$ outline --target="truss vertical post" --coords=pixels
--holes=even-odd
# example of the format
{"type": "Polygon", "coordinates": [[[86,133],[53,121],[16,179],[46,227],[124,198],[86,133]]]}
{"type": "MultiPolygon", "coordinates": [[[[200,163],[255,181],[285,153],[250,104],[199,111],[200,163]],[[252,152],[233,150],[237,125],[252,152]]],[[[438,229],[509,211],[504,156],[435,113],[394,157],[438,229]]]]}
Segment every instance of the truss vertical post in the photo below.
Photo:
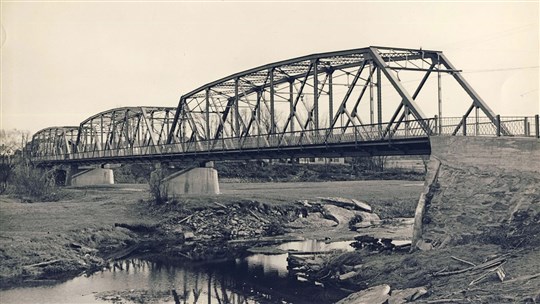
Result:
{"type": "Polygon", "coordinates": [[[294,114],[295,109],[294,108],[294,79],[291,78],[289,82],[289,97],[290,113],[289,117],[290,121],[290,132],[294,132],[295,128],[294,127],[295,124],[293,119],[292,121],[292,118],[294,114]]]}
{"type": "Polygon", "coordinates": [[[464,122],[463,125],[462,130],[463,132],[463,136],[467,136],[467,116],[463,116],[463,118],[462,118],[464,122]]]}
{"type": "Polygon", "coordinates": [[[314,59],[316,60],[313,60],[313,71],[314,69],[313,76],[313,80],[314,98],[313,103],[315,120],[314,118],[314,129],[318,130],[319,128],[319,106],[318,102],[319,98],[318,86],[319,88],[318,75],[318,59],[314,59]]]}
{"type": "MultiPolygon", "coordinates": [[[[440,68],[440,61],[438,57],[437,62],[438,60],[437,67],[437,77],[438,83],[437,81],[438,87],[438,115],[439,119],[442,119],[442,82],[440,68]]],[[[439,126],[441,129],[442,125],[441,122],[439,122],[439,126]]],[[[440,134],[442,130],[439,130],[439,132],[440,134]]]]}
{"type": "MultiPolygon", "coordinates": [[[[374,104],[373,87],[374,87],[372,78],[369,84],[369,88],[370,104],[369,102],[370,108],[370,123],[371,125],[374,124],[374,108],[373,110],[374,104]]],[[[373,75],[374,71],[374,68],[373,63],[370,63],[370,75],[373,75]]]]}
{"type": "Polygon", "coordinates": [[[405,126],[405,136],[408,137],[409,135],[409,107],[407,106],[404,107],[405,126]]]}
{"type": "Polygon", "coordinates": [[[538,115],[535,115],[535,130],[536,138],[540,138],[540,115],[536,114],[538,115]]]}
{"type": "Polygon", "coordinates": [[[170,119],[169,114],[170,116],[170,111],[167,109],[165,113],[167,114],[165,114],[166,130],[166,134],[169,134],[170,130],[170,119]]]}
{"type": "Polygon", "coordinates": [[[497,137],[501,136],[501,120],[500,115],[496,115],[496,135],[497,137]]]}
{"type": "Polygon", "coordinates": [[[235,133],[237,137],[239,137],[241,133],[240,132],[240,120],[239,101],[239,78],[235,78],[235,99],[234,103],[235,111],[235,133]]]}
{"type": "Polygon", "coordinates": [[[381,73],[381,69],[380,67],[376,67],[377,73],[377,111],[378,121],[377,119],[378,126],[380,131],[382,131],[382,93],[381,89],[382,85],[381,84],[382,78],[381,73]]]}
{"type": "Polygon", "coordinates": [[[206,130],[205,131],[205,135],[207,143],[207,148],[209,151],[210,145],[210,90],[211,89],[207,88],[205,94],[206,95],[205,99],[205,126],[206,130]]]}
{"type": "Polygon", "coordinates": [[[104,144],[103,137],[104,124],[103,121],[103,115],[104,114],[100,115],[100,129],[101,133],[100,138],[100,149],[103,150],[106,145],[104,144]]]}
{"type": "Polygon", "coordinates": [[[261,130],[261,104],[262,90],[257,90],[257,94],[256,113],[253,113],[256,115],[257,133],[257,148],[261,147],[260,146],[261,130]]]}
{"type": "Polygon", "coordinates": [[[334,108],[333,110],[333,71],[329,71],[328,74],[328,86],[329,86],[328,90],[329,110],[329,115],[328,126],[329,128],[332,121],[334,108]]]}
{"type": "Polygon", "coordinates": [[[524,136],[530,136],[528,129],[529,124],[528,119],[527,117],[524,117],[524,136]]]}
{"type": "Polygon", "coordinates": [[[475,135],[478,136],[479,130],[479,108],[477,107],[475,107],[475,135]]]}
{"type": "Polygon", "coordinates": [[[274,89],[274,68],[270,68],[269,70],[270,82],[270,134],[274,134],[276,126],[275,125],[275,107],[274,102],[275,104],[274,97],[275,94],[274,89]]]}

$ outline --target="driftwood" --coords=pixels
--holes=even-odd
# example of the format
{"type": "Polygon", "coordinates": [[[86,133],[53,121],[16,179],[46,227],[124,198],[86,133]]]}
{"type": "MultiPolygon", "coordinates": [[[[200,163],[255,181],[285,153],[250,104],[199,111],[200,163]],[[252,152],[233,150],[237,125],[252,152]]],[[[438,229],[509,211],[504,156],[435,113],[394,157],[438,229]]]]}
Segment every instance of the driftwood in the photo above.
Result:
{"type": "Polygon", "coordinates": [[[451,256],[452,259],[468,264],[474,267],[475,266],[477,265],[473,263],[465,260],[463,259],[458,258],[454,256],[451,256]]]}
{"type": "Polygon", "coordinates": [[[446,272],[439,272],[434,274],[434,276],[444,276],[458,274],[470,271],[479,270],[485,270],[489,269],[494,268],[503,264],[506,262],[506,258],[504,256],[500,256],[502,257],[499,257],[481,264],[467,268],[459,270],[446,272]]]}
{"type": "Polygon", "coordinates": [[[526,275],[515,278],[505,281],[505,283],[510,283],[523,281],[527,281],[535,278],[540,277],[540,273],[535,273],[537,274],[530,275],[526,275]]]}
{"type": "Polygon", "coordinates": [[[505,276],[502,264],[497,267],[489,270],[485,272],[479,277],[470,282],[469,285],[470,286],[474,285],[482,281],[490,275],[495,271],[499,277],[500,280],[503,281],[505,276]]]}
{"type": "Polygon", "coordinates": [[[263,219],[256,214],[256,213],[251,210],[248,210],[250,214],[251,214],[260,221],[263,222],[267,222],[265,223],[269,222],[267,220],[263,219]]]}
{"type": "Polygon", "coordinates": [[[43,267],[60,262],[62,260],[57,259],[55,260],[54,260],[43,262],[38,263],[24,266],[22,267],[43,267]]]}
{"type": "Polygon", "coordinates": [[[221,207],[226,209],[228,207],[218,202],[212,202],[215,204],[221,207]]]}
{"type": "Polygon", "coordinates": [[[437,300],[431,300],[424,303],[428,303],[431,304],[440,303],[462,303],[465,301],[462,299],[439,299],[437,300]]]}
{"type": "Polygon", "coordinates": [[[179,224],[186,221],[195,215],[193,214],[192,214],[188,216],[179,221],[177,224],[179,224]]]}
{"type": "Polygon", "coordinates": [[[324,255],[333,254],[344,251],[342,250],[330,250],[328,251],[290,251],[288,252],[289,256],[310,255],[324,255]]]}

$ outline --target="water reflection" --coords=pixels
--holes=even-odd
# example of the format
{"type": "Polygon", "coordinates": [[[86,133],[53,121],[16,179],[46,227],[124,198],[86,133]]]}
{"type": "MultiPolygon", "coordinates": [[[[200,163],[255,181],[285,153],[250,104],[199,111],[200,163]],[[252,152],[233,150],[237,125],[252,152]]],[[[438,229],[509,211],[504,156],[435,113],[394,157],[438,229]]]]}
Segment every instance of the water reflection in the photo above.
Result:
{"type": "MultiPolygon", "coordinates": [[[[219,304],[254,303],[332,303],[346,295],[341,291],[321,288],[307,282],[301,282],[288,274],[286,260],[287,254],[275,255],[256,254],[243,259],[225,262],[201,264],[189,264],[172,261],[132,259],[113,263],[108,268],[87,277],[82,276],[54,286],[23,288],[0,291],[0,303],[101,303],[114,300],[118,303],[127,303],[126,299],[141,303],[215,303],[219,304]]],[[[321,251],[335,249],[349,249],[348,242],[325,244],[324,242],[306,241],[283,244],[279,248],[286,250],[309,251],[321,251]]]]}

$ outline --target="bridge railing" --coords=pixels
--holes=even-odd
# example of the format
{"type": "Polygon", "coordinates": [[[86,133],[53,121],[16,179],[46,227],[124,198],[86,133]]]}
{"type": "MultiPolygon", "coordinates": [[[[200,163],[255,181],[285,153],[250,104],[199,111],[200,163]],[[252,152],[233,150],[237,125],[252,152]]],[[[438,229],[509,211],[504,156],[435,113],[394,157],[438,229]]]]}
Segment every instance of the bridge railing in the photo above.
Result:
{"type": "Polygon", "coordinates": [[[417,138],[438,135],[478,136],[513,136],[540,137],[538,115],[529,117],[503,117],[497,116],[494,124],[488,117],[471,117],[467,118],[455,117],[433,118],[422,120],[407,120],[389,125],[388,123],[338,127],[330,129],[308,130],[270,134],[255,135],[244,137],[232,137],[184,142],[180,143],[142,146],[136,146],[129,148],[90,151],[59,155],[39,156],[34,156],[33,161],[55,161],[137,156],[150,155],[207,153],[228,151],[249,150],[299,148],[345,144],[352,144],[356,145],[367,142],[380,141],[389,141],[410,138],[417,138]]]}
{"type": "Polygon", "coordinates": [[[539,120],[538,115],[534,116],[527,116],[523,117],[513,116],[502,117],[497,115],[494,123],[487,117],[445,117],[437,120],[437,125],[434,131],[437,135],[478,136],[508,136],[531,137],[540,137],[539,124],[539,120]]]}
{"type": "Polygon", "coordinates": [[[424,120],[424,125],[429,127],[426,131],[419,120],[404,121],[394,129],[387,130],[387,124],[375,124],[355,126],[338,127],[315,130],[304,130],[274,134],[265,134],[242,137],[231,137],[207,140],[201,140],[170,144],[166,144],[104,150],[94,150],[62,155],[42,156],[34,156],[33,159],[37,161],[53,161],[131,156],[169,154],[200,153],[206,153],[224,151],[272,149],[288,148],[342,144],[357,144],[372,141],[389,141],[396,139],[419,137],[426,137],[432,133],[436,121],[432,118],[424,120]]]}

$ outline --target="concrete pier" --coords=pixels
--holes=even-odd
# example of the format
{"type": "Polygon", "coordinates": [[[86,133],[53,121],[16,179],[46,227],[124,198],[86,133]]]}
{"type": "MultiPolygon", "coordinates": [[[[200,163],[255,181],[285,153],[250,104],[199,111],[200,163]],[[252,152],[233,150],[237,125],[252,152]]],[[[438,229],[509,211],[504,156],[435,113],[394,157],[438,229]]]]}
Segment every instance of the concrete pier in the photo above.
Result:
{"type": "Polygon", "coordinates": [[[84,171],[73,174],[67,177],[66,184],[73,186],[82,186],[101,185],[105,185],[114,184],[114,178],[113,169],[95,168],[93,169],[88,169],[84,171]]]}
{"type": "Polygon", "coordinates": [[[216,169],[209,167],[201,167],[199,168],[192,168],[174,173],[164,178],[163,183],[166,187],[168,196],[171,197],[188,194],[219,194],[220,190],[219,189],[218,174],[216,169]]]}

